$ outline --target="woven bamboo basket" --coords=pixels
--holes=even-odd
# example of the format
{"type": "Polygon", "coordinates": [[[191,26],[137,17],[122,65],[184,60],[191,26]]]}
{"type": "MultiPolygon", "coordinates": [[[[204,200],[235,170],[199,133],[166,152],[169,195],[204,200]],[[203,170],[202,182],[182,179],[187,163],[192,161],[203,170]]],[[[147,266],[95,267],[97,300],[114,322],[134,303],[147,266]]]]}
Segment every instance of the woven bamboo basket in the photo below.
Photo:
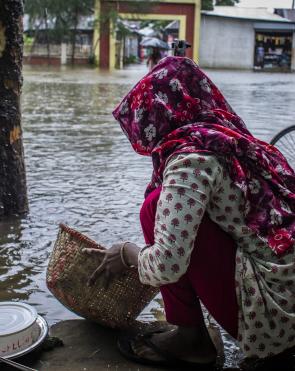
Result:
{"type": "Polygon", "coordinates": [[[153,298],[157,294],[158,289],[140,283],[137,269],[134,268],[127,271],[121,276],[113,280],[109,285],[108,289],[104,289],[99,279],[93,286],[87,287],[87,281],[91,274],[97,267],[97,260],[90,256],[82,252],[82,248],[89,248],[106,249],[84,235],[65,225],[61,224],[55,245],[48,264],[46,281],[49,289],[56,298],[66,307],[77,314],[105,326],[122,329],[131,326],[134,322],[136,318],[144,308],[153,298]]]}

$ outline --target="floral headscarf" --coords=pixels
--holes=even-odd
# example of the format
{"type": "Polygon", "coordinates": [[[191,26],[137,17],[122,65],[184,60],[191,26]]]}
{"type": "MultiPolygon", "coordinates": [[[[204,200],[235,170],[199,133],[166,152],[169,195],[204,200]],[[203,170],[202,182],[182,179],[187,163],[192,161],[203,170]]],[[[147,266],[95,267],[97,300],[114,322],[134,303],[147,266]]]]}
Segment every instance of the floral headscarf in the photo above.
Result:
{"type": "Polygon", "coordinates": [[[227,167],[232,181],[242,192],[246,200],[244,214],[247,225],[269,244],[273,251],[279,255],[295,244],[295,174],[281,153],[274,147],[252,136],[241,119],[232,109],[219,90],[199,67],[191,59],[180,57],[166,57],[156,67],[137,83],[122,101],[113,113],[130,141],[135,151],[140,154],[152,156],[154,170],[152,180],[147,189],[146,194],[161,184],[163,173],[167,159],[177,153],[201,152],[216,155],[227,167]]]}

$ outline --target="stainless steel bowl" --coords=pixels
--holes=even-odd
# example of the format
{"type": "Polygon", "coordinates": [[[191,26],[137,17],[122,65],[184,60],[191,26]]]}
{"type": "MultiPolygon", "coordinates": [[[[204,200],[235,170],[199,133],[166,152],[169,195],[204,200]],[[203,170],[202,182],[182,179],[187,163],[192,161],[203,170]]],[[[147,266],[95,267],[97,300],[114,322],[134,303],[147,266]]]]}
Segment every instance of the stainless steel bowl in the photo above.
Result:
{"type": "Polygon", "coordinates": [[[34,350],[45,338],[48,331],[48,326],[45,320],[40,316],[38,314],[34,307],[23,303],[13,302],[0,302],[0,356],[4,358],[15,358],[34,350]]]}

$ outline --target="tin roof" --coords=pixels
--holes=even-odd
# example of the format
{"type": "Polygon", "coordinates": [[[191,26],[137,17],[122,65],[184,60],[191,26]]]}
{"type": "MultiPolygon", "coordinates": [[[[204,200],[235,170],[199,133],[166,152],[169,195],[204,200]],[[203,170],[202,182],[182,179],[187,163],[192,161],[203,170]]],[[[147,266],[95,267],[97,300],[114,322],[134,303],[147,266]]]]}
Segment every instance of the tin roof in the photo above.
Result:
{"type": "Polygon", "coordinates": [[[270,10],[267,8],[254,8],[231,6],[215,6],[214,11],[202,11],[202,14],[210,16],[215,16],[228,18],[232,18],[248,20],[274,22],[291,23],[291,21],[278,15],[279,14],[274,14],[272,9],[270,10]]]}
{"type": "Polygon", "coordinates": [[[241,0],[235,5],[237,6],[255,8],[288,8],[290,9],[292,5],[292,0],[241,0]]]}
{"type": "Polygon", "coordinates": [[[283,17],[288,19],[293,22],[295,22],[295,9],[284,9],[278,8],[280,9],[275,9],[275,13],[283,17]]]}
{"type": "Polygon", "coordinates": [[[164,28],[167,29],[173,29],[178,30],[179,28],[179,21],[177,20],[175,20],[171,22],[164,28]]]}

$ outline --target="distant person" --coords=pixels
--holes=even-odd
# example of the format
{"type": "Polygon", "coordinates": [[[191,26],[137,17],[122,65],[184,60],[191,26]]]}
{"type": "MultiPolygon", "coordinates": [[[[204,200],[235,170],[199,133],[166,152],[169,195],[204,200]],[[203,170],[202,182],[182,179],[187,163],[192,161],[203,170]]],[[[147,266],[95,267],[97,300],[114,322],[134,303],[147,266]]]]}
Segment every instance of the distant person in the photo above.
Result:
{"type": "Polygon", "coordinates": [[[291,45],[288,39],[287,40],[286,38],[285,43],[283,46],[283,50],[281,55],[280,56],[279,62],[279,66],[285,68],[290,68],[291,66],[291,54],[290,56],[291,45]]]}
{"type": "Polygon", "coordinates": [[[139,216],[147,246],[142,247],[130,242],[120,242],[103,252],[88,248],[86,252],[98,256],[99,266],[93,273],[89,272],[91,285],[102,274],[109,280],[131,267],[137,268],[140,281],[144,284],[159,287],[163,298],[167,320],[174,328],[137,335],[127,334],[118,341],[119,349],[128,359],[156,366],[177,366],[181,370],[190,365],[195,370],[202,366],[212,366],[216,360],[216,350],[207,330],[200,301],[220,325],[237,340],[245,356],[258,360],[278,355],[295,346],[295,217],[295,174],[281,153],[274,147],[254,137],[214,83],[192,60],[182,57],[168,57],[161,60],[155,68],[139,81],[113,112],[136,153],[152,158],[153,172],[139,216]]]}
{"type": "Polygon", "coordinates": [[[257,66],[261,67],[262,69],[264,66],[264,62],[265,50],[263,45],[261,44],[259,44],[256,51],[256,56],[257,66]]]}
{"type": "Polygon", "coordinates": [[[157,65],[160,60],[161,60],[162,56],[159,48],[152,48],[152,50],[147,60],[147,65],[150,71],[151,70],[152,70],[155,65],[157,65]]]}
{"type": "Polygon", "coordinates": [[[285,68],[290,68],[291,62],[291,60],[289,54],[285,51],[284,50],[280,56],[279,61],[279,63],[278,63],[280,67],[285,68]]]}

